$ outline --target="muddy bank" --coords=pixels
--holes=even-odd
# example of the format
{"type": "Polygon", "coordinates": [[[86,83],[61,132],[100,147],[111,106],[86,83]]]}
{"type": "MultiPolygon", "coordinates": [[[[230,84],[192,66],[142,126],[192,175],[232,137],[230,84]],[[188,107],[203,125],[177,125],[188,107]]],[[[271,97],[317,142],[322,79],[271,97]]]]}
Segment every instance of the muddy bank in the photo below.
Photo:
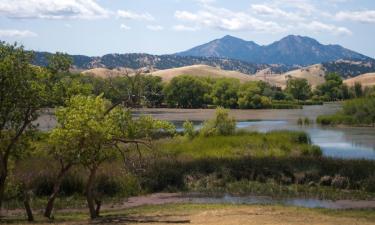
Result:
{"type": "Polygon", "coordinates": [[[132,197],[122,203],[104,206],[104,208],[111,209],[125,209],[147,205],[159,205],[175,203],[188,203],[211,204],[250,204],[248,205],[257,204],[276,205],[299,206],[297,207],[314,208],[339,209],[375,209],[375,200],[342,200],[334,201],[313,199],[293,198],[278,199],[262,196],[234,196],[228,195],[211,197],[198,194],[165,193],[156,193],[151,195],[132,197]]]}

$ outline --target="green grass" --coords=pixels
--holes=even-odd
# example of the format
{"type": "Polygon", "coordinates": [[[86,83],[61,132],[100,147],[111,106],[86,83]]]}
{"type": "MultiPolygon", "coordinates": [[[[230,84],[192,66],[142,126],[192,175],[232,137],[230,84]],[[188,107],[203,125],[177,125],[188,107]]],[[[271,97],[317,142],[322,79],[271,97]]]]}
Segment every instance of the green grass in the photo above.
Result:
{"type": "Polygon", "coordinates": [[[203,137],[199,136],[191,140],[183,137],[177,137],[171,140],[164,140],[157,144],[159,151],[165,154],[182,157],[201,158],[236,158],[245,156],[260,157],[268,157],[270,156],[277,157],[307,155],[321,155],[320,149],[309,144],[309,139],[307,135],[301,132],[283,131],[277,131],[279,132],[261,133],[252,132],[254,133],[240,132],[234,135],[226,136],[221,136],[203,137]]]}

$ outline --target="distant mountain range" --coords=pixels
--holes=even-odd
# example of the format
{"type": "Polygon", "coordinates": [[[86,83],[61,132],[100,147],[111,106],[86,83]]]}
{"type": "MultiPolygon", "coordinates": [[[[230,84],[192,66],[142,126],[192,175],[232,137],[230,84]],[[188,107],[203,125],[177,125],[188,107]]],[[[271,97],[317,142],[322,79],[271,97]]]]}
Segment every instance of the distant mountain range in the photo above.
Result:
{"type": "MultiPolygon", "coordinates": [[[[270,68],[275,73],[281,73],[290,70],[291,66],[279,65],[274,65],[256,64],[235,59],[226,59],[214,57],[199,57],[187,56],[165,55],[154,55],[139,53],[132,53],[130,54],[109,54],[99,57],[92,57],[80,55],[70,55],[73,59],[73,64],[76,69],[85,70],[95,68],[107,68],[111,69],[116,68],[124,68],[148,70],[152,71],[155,70],[160,70],[195,65],[207,65],[219,68],[225,70],[233,70],[248,74],[253,74],[260,70],[270,68]]],[[[48,56],[52,53],[44,52],[35,52],[34,63],[35,65],[46,66],[48,62],[48,56]]]]}
{"type": "MultiPolygon", "coordinates": [[[[226,36],[220,39],[215,40],[187,51],[178,53],[171,55],[155,55],[139,53],[123,54],[109,54],[102,56],[93,57],[82,55],[72,55],[74,67],[79,70],[84,70],[96,68],[109,68],[107,69],[120,68],[141,69],[144,71],[151,71],[182,67],[194,65],[206,65],[219,68],[225,70],[232,70],[247,74],[254,74],[267,68],[270,73],[284,73],[288,71],[316,64],[322,64],[322,68],[327,72],[336,72],[347,78],[357,76],[361,74],[375,72],[375,60],[369,57],[342,47],[338,45],[324,45],[313,39],[308,37],[290,35],[267,46],[261,46],[251,41],[247,41],[231,36],[226,36]]],[[[51,54],[47,52],[35,52],[35,57],[34,64],[42,66],[47,65],[47,56],[51,54]]]]}
{"type": "Polygon", "coordinates": [[[193,48],[184,52],[176,53],[177,56],[182,56],[214,57],[235,59],[260,64],[276,64],[293,65],[306,66],[319,63],[334,61],[341,59],[352,60],[369,60],[371,58],[338,45],[323,45],[314,39],[307,37],[292,35],[287,36],[269,45],[262,46],[257,44],[252,41],[247,41],[228,35],[220,39],[217,39],[205,44],[193,48]]]}

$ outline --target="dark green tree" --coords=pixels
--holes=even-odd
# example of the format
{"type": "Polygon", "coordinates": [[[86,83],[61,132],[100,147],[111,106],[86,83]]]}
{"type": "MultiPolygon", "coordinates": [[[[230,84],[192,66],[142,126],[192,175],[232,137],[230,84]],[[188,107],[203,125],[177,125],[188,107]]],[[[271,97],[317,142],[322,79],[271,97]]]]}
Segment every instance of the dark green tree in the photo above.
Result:
{"type": "Polygon", "coordinates": [[[192,108],[196,108],[203,107],[206,103],[206,96],[208,95],[210,88],[209,84],[203,80],[196,77],[190,76],[184,75],[186,76],[179,76],[172,79],[169,84],[167,84],[164,90],[165,99],[168,105],[172,107],[192,108]]]}
{"type": "Polygon", "coordinates": [[[222,78],[217,80],[214,84],[212,88],[211,97],[213,101],[213,104],[217,106],[221,106],[227,108],[237,108],[238,106],[238,95],[237,93],[239,89],[240,85],[240,84],[239,80],[235,79],[222,78]]]}
{"type": "Polygon", "coordinates": [[[12,156],[18,152],[24,153],[27,149],[22,147],[22,143],[33,130],[32,122],[37,119],[39,110],[45,104],[45,100],[49,95],[46,91],[46,75],[44,70],[40,68],[31,65],[32,58],[32,54],[24,50],[22,46],[6,44],[2,42],[0,45],[0,211],[4,197],[5,188],[9,171],[9,162],[12,156]]]}
{"type": "Polygon", "coordinates": [[[311,86],[306,79],[294,78],[292,78],[287,81],[287,83],[286,92],[292,95],[296,100],[301,101],[307,100],[311,95],[311,86]]]}

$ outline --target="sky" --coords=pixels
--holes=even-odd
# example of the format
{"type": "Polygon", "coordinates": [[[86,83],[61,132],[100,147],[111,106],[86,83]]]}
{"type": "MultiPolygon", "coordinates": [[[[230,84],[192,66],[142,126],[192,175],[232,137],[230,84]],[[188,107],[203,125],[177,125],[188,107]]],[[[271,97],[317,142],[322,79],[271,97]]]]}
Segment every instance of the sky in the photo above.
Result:
{"type": "Polygon", "coordinates": [[[214,0],[0,0],[0,40],[13,43],[17,42],[23,44],[26,49],[54,52],[59,51],[71,54],[80,54],[92,56],[98,56],[110,53],[136,53],[169,54],[186,50],[190,48],[227,35],[231,35],[263,45],[269,44],[289,34],[308,36],[316,39],[323,44],[338,44],[366,55],[375,58],[375,0],[214,0]]]}

